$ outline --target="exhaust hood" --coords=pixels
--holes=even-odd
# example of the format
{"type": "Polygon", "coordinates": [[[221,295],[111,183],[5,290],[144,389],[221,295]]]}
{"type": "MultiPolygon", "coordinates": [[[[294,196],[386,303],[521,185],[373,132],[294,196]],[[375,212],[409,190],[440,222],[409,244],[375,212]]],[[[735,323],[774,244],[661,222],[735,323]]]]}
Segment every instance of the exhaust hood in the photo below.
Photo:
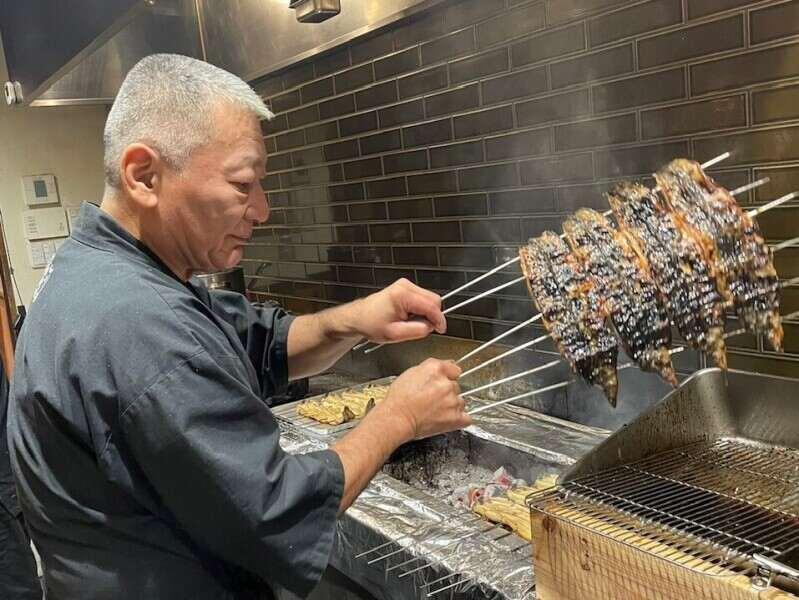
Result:
{"type": "Polygon", "coordinates": [[[250,81],[345,43],[379,28],[439,3],[444,0],[351,0],[341,7],[341,0],[238,0],[232,3],[213,0],[72,0],[66,3],[47,0],[0,0],[0,34],[5,52],[10,82],[4,86],[8,103],[36,106],[110,103],[129,69],[140,59],[152,53],[171,52],[203,59],[250,81]]]}

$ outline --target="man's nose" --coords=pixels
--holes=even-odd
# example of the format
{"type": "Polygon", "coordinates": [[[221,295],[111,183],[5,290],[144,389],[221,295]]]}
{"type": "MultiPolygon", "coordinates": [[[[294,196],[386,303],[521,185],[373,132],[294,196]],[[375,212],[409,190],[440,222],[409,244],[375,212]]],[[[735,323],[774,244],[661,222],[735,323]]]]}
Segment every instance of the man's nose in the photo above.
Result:
{"type": "Polygon", "coordinates": [[[265,222],[268,220],[270,212],[268,200],[267,196],[260,185],[254,186],[252,202],[251,205],[254,209],[254,216],[256,221],[260,224],[265,222]]]}

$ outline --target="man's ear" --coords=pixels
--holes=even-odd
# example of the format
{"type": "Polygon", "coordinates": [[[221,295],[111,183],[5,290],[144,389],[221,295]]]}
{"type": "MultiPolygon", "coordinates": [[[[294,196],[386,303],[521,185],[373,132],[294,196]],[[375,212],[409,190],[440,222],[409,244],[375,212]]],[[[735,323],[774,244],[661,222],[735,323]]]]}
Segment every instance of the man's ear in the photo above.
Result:
{"type": "Polygon", "coordinates": [[[121,186],[126,195],[143,208],[152,208],[156,206],[158,199],[158,194],[162,179],[165,165],[158,152],[145,144],[135,143],[126,147],[121,158],[121,186]]]}

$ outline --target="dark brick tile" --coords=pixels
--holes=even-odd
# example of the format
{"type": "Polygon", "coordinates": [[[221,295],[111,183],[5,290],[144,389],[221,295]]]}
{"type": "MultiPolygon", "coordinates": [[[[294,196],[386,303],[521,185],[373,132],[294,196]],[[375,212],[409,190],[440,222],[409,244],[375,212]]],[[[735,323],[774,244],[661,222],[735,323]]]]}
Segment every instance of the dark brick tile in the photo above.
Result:
{"type": "Polygon", "coordinates": [[[799,223],[799,208],[790,207],[779,210],[773,210],[758,216],[757,221],[763,235],[766,239],[773,240],[781,240],[790,239],[796,237],[799,223]]]}
{"type": "Polygon", "coordinates": [[[382,156],[386,174],[423,170],[428,168],[427,150],[416,150],[382,156]]]}
{"type": "MultiPolygon", "coordinates": [[[[733,190],[752,181],[748,169],[728,170],[721,171],[713,169],[709,172],[710,176],[719,184],[730,190],[733,190]]],[[[739,204],[751,204],[750,197],[751,193],[738,194],[736,198],[739,204]]]]}
{"type": "Polygon", "coordinates": [[[435,147],[430,149],[430,159],[431,167],[435,168],[480,162],[484,159],[482,141],[474,141],[435,147]]]}
{"type": "Polygon", "coordinates": [[[389,223],[387,224],[375,224],[369,225],[369,229],[372,242],[411,242],[410,227],[408,223],[389,223]]]}
{"type": "Polygon", "coordinates": [[[629,8],[591,19],[588,23],[589,38],[592,46],[596,46],[611,42],[635,35],[656,30],[660,28],[681,23],[682,17],[681,0],[653,0],[629,8]]]}
{"type": "Polygon", "coordinates": [[[740,164],[794,160],[799,158],[799,127],[787,127],[762,131],[753,131],[741,134],[722,136],[706,139],[695,140],[695,152],[698,157],[714,157],[726,151],[732,152],[732,156],[726,160],[725,164],[740,164]]]}
{"type": "Polygon", "coordinates": [[[565,28],[547,32],[511,45],[511,56],[513,68],[575,52],[585,49],[585,41],[584,28],[582,22],[565,28]]]}
{"type": "Polygon", "coordinates": [[[320,118],[324,120],[330,118],[355,112],[355,105],[354,94],[348,94],[319,104],[319,108],[320,118]]]}
{"type": "Polygon", "coordinates": [[[496,215],[517,214],[525,214],[541,212],[553,212],[555,208],[555,191],[549,188],[541,189],[518,190],[494,192],[489,195],[489,200],[492,214],[496,215]]]}
{"type": "Polygon", "coordinates": [[[370,60],[375,57],[387,54],[391,52],[393,48],[393,36],[391,31],[386,31],[352,45],[350,51],[353,65],[370,60]]]}
{"type": "Polygon", "coordinates": [[[344,50],[335,52],[319,58],[314,58],[315,76],[322,77],[343,69],[350,66],[350,58],[348,50],[344,50]]]}
{"type": "Polygon", "coordinates": [[[458,173],[461,190],[477,190],[508,187],[512,187],[518,185],[518,176],[517,169],[515,164],[500,164],[461,170],[458,173]]]}
{"type": "Polygon", "coordinates": [[[592,88],[594,111],[599,113],[627,108],[644,106],[648,104],[680,99],[686,97],[685,74],[681,67],[665,71],[626,79],[605,84],[597,85],[592,88]]]}
{"type": "Polygon", "coordinates": [[[375,75],[377,79],[382,79],[388,77],[394,76],[414,70],[420,66],[420,56],[418,47],[414,47],[397,53],[374,62],[375,75]]]}
{"type": "Polygon", "coordinates": [[[412,282],[416,279],[414,270],[410,269],[382,268],[375,268],[375,284],[381,286],[387,286],[402,278],[404,278],[412,282]]]}
{"type": "MultiPolygon", "coordinates": [[[[328,161],[326,160],[323,147],[317,146],[296,151],[291,153],[292,160],[295,167],[300,167],[314,165],[328,161]]],[[[272,160],[271,155],[268,159],[268,167],[272,160]]]]}
{"type": "Polygon", "coordinates": [[[374,284],[374,275],[372,267],[342,266],[338,266],[338,277],[340,282],[363,284],[374,284]]]}
{"type": "Polygon", "coordinates": [[[428,117],[436,116],[444,114],[451,114],[479,106],[480,99],[479,95],[478,84],[473,84],[425,98],[425,104],[428,117]]]}
{"type": "Polygon", "coordinates": [[[335,76],[335,87],[336,93],[340,94],[372,83],[374,79],[373,74],[372,65],[368,63],[345,71],[335,76]]]}
{"type": "Polygon", "coordinates": [[[628,0],[549,0],[549,19],[551,23],[563,22],[589,14],[608,9],[624,4],[628,0]]]}
{"type": "Polygon", "coordinates": [[[556,208],[558,212],[567,213],[573,212],[583,207],[590,208],[603,211],[609,207],[606,195],[612,188],[616,184],[607,183],[567,186],[558,187],[557,193],[556,208]]]}
{"type": "Polygon", "coordinates": [[[295,90],[272,98],[269,103],[273,112],[278,113],[284,112],[300,105],[301,103],[299,90],[295,90]]]}
{"type": "Polygon", "coordinates": [[[477,30],[478,47],[484,47],[524,35],[544,28],[546,24],[545,17],[545,8],[543,3],[534,3],[504,13],[478,25],[477,30]]]}
{"type": "Polygon", "coordinates": [[[329,77],[327,78],[318,80],[303,86],[300,90],[303,104],[305,104],[331,96],[334,94],[333,77],[329,77]]]}
{"type": "Polygon", "coordinates": [[[729,128],[746,125],[746,104],[744,95],[730,97],[692,103],[683,105],[645,111],[641,114],[642,137],[646,139],[679,135],[703,131],[729,128]]]}
{"type": "Polygon", "coordinates": [[[476,112],[461,116],[455,116],[454,121],[455,138],[471,137],[488,133],[506,130],[513,128],[513,110],[511,106],[502,106],[495,108],[476,112]]]}
{"type": "Polygon", "coordinates": [[[555,63],[550,66],[551,79],[553,89],[613,76],[625,74],[633,71],[633,54],[631,45],[623,45],[570,60],[555,63]]]}
{"type": "Polygon", "coordinates": [[[436,266],[438,263],[437,251],[435,247],[425,246],[427,247],[417,246],[394,246],[393,251],[394,263],[399,264],[436,266]]]}
{"type": "Polygon", "coordinates": [[[383,220],[387,218],[387,213],[385,203],[381,202],[376,202],[374,203],[352,204],[349,207],[349,216],[351,221],[374,220],[383,220]]]}
{"type": "Polygon", "coordinates": [[[527,299],[523,300],[515,300],[503,298],[498,299],[498,314],[500,319],[514,321],[521,321],[526,320],[537,314],[538,311],[531,301],[527,299]]]}
{"type": "Polygon", "coordinates": [[[463,221],[462,226],[463,242],[520,242],[520,222],[518,218],[510,219],[484,219],[463,221]]]}
{"type": "Polygon", "coordinates": [[[454,62],[450,64],[450,79],[453,85],[499,73],[508,70],[509,66],[508,49],[503,47],[454,62]]]}
{"type": "Polygon", "coordinates": [[[503,10],[504,6],[503,0],[463,0],[448,7],[444,12],[444,20],[448,30],[452,31],[480,21],[503,10]]]}
{"type": "Polygon", "coordinates": [[[457,190],[456,176],[454,171],[439,171],[425,174],[408,176],[408,187],[410,195],[419,195],[431,193],[452,192],[457,190]]]}
{"type": "Polygon", "coordinates": [[[377,114],[375,110],[370,112],[360,114],[345,118],[339,120],[339,127],[342,136],[347,136],[365,132],[370,130],[377,129],[378,125],[377,120],[377,114]]]}
{"type": "Polygon", "coordinates": [[[428,198],[417,198],[415,199],[393,201],[388,203],[389,218],[393,220],[398,219],[412,219],[432,217],[433,215],[431,200],[428,198]]]}
{"type": "Polygon", "coordinates": [[[439,89],[447,87],[448,82],[446,65],[442,65],[419,72],[399,79],[398,82],[400,98],[405,98],[430,92],[439,89]]]}
{"type": "Polygon", "coordinates": [[[399,104],[382,109],[378,112],[380,126],[383,128],[423,120],[424,118],[424,107],[422,98],[412,101],[399,104]]]}
{"type": "Polygon", "coordinates": [[[333,241],[333,232],[330,227],[324,226],[326,227],[303,228],[301,231],[301,242],[304,244],[329,243],[333,241]]]}
{"type": "Polygon", "coordinates": [[[289,127],[294,128],[300,127],[315,122],[319,120],[318,105],[313,105],[287,113],[289,127]]]}
{"type": "MultiPolygon", "coordinates": [[[[507,271],[499,272],[487,279],[475,283],[469,289],[469,293],[476,293],[490,290],[498,285],[509,282],[519,277],[519,273],[508,269],[507,271]]],[[[497,293],[503,296],[513,295],[522,297],[529,300],[529,294],[525,282],[520,282],[505,288],[497,293]]],[[[467,280],[473,280],[483,273],[478,272],[468,272],[466,276],[467,280]]],[[[518,255],[518,242],[511,247],[514,255],[518,255]]]]}
{"type": "Polygon", "coordinates": [[[406,148],[438,142],[448,141],[452,139],[452,125],[450,119],[441,119],[441,120],[429,122],[424,124],[403,128],[402,132],[404,143],[406,148]]]}
{"type": "MultiPolygon", "coordinates": [[[[487,341],[494,338],[510,329],[512,325],[500,323],[484,321],[473,321],[474,340],[487,341]]],[[[518,345],[530,340],[537,336],[530,333],[526,328],[518,333],[511,334],[507,337],[503,339],[502,343],[512,346],[518,345]]]]}
{"type": "Polygon", "coordinates": [[[728,355],[728,364],[730,369],[736,369],[765,374],[795,378],[797,369],[796,362],[775,357],[746,354],[739,354],[731,351],[728,355]]]}
{"type": "Polygon", "coordinates": [[[781,279],[789,279],[799,276],[799,250],[795,249],[785,249],[775,254],[774,261],[775,267],[781,279]]]}
{"type": "Polygon", "coordinates": [[[560,181],[585,180],[593,180],[593,170],[590,153],[586,153],[568,156],[552,157],[531,160],[520,163],[521,181],[523,185],[544,184],[560,181]]]}
{"type": "Polygon", "coordinates": [[[781,306],[781,312],[788,314],[799,310],[799,289],[795,288],[787,288],[782,290],[781,295],[780,308],[781,306]]]}
{"type": "Polygon", "coordinates": [[[336,164],[332,164],[324,166],[305,168],[281,174],[281,183],[284,188],[295,187],[339,181],[342,181],[343,177],[341,166],[336,164]]]}
{"type": "Polygon", "coordinates": [[[489,267],[494,266],[493,257],[493,250],[489,247],[439,247],[440,260],[441,266],[481,267],[489,267]]]}
{"type": "Polygon", "coordinates": [[[323,146],[323,150],[324,158],[328,161],[332,161],[356,157],[359,153],[357,140],[352,139],[323,146]]]}
{"type": "Polygon", "coordinates": [[[391,248],[386,246],[358,246],[353,248],[354,261],[357,263],[384,264],[392,264],[392,259],[391,248]]]}
{"type": "Polygon", "coordinates": [[[317,223],[345,223],[349,221],[348,211],[346,205],[327,205],[314,207],[314,218],[317,223]]]}
{"type": "Polygon", "coordinates": [[[305,145],[305,135],[304,131],[301,130],[295,131],[289,133],[276,136],[276,145],[278,150],[281,151],[305,145]]]}
{"type": "Polygon", "coordinates": [[[335,240],[338,242],[369,242],[368,231],[368,227],[365,225],[347,225],[343,226],[335,226],[335,240]]]}
{"type": "Polygon", "coordinates": [[[395,178],[372,181],[366,183],[368,198],[379,198],[399,196],[403,196],[407,194],[406,185],[406,181],[404,177],[395,178]]]}
{"type": "Polygon", "coordinates": [[[396,81],[392,80],[381,84],[376,85],[356,93],[356,106],[361,110],[391,103],[398,100],[396,81]]]}
{"type": "Polygon", "coordinates": [[[310,206],[328,203],[328,195],[327,190],[323,187],[316,187],[312,188],[308,188],[288,191],[289,201],[287,206],[310,206]]]}
{"type": "Polygon", "coordinates": [[[358,297],[356,288],[350,286],[344,285],[325,284],[324,287],[325,297],[329,300],[340,302],[350,302],[354,300],[358,297]]]}
{"type": "Polygon", "coordinates": [[[516,104],[518,126],[533,125],[555,121],[567,120],[590,114],[589,101],[589,90],[583,89],[516,104]]]}
{"type": "Polygon", "coordinates": [[[285,114],[275,115],[275,117],[269,121],[265,120],[261,121],[261,128],[264,135],[274,134],[288,129],[288,122],[285,114]]]}
{"type": "Polygon", "coordinates": [[[428,64],[438,62],[445,59],[471,52],[475,47],[474,33],[472,29],[465,29],[465,30],[457,32],[421,45],[422,64],[428,64]]]}
{"type": "Polygon", "coordinates": [[[275,139],[274,137],[268,137],[264,139],[265,145],[265,147],[268,154],[276,152],[276,148],[275,139]]]}
{"type": "Polygon", "coordinates": [[[799,75],[799,43],[752,52],[696,65],[690,67],[691,87],[694,94],[698,94],[735,88],[751,84],[765,82],[799,75]]]}
{"type": "Polygon", "coordinates": [[[268,223],[271,225],[278,225],[285,224],[286,222],[285,212],[282,210],[276,210],[272,209],[269,216],[268,223]]]}
{"type": "Polygon", "coordinates": [[[262,79],[252,85],[257,94],[263,98],[267,98],[279,93],[284,90],[282,77],[278,76],[273,76],[262,79]]]}
{"type": "Polygon", "coordinates": [[[273,192],[268,195],[268,202],[271,207],[286,207],[290,205],[289,199],[291,192],[273,192]]]}
{"type": "Polygon", "coordinates": [[[437,220],[428,222],[416,222],[412,223],[413,239],[414,242],[461,242],[460,221],[451,221],[437,220]]]}
{"type": "Polygon", "coordinates": [[[335,139],[339,137],[337,122],[330,122],[308,127],[305,130],[305,134],[307,138],[307,143],[312,144],[335,139]]]}
{"type": "Polygon", "coordinates": [[[521,230],[521,238],[525,240],[541,235],[544,231],[552,231],[559,232],[563,217],[559,216],[539,216],[539,217],[523,219],[520,224],[521,230]]]}
{"type": "Polygon", "coordinates": [[[274,172],[292,168],[291,156],[290,152],[283,154],[274,154],[268,157],[267,168],[267,172],[274,172]]]}
{"type": "Polygon", "coordinates": [[[485,139],[486,158],[490,161],[523,156],[532,156],[544,154],[550,151],[550,129],[536,129],[485,139]]]}
{"type": "Polygon", "coordinates": [[[769,182],[755,190],[755,197],[756,201],[762,203],[777,198],[794,191],[799,190],[799,168],[793,167],[780,167],[778,168],[756,169],[754,173],[755,180],[765,177],[771,178],[769,182]]]}
{"type": "Polygon", "coordinates": [[[441,36],[446,32],[442,10],[430,13],[426,13],[416,18],[411,20],[406,24],[400,26],[394,30],[394,43],[396,48],[400,49],[441,36]]]}
{"type": "Polygon", "coordinates": [[[330,202],[346,202],[346,201],[362,199],[365,197],[363,183],[352,183],[343,185],[329,186],[327,189],[328,195],[330,202]]]}
{"type": "Polygon", "coordinates": [[[349,180],[378,176],[382,175],[382,163],[379,157],[375,157],[348,162],[343,164],[344,172],[344,178],[349,180]]]}
{"type": "Polygon", "coordinates": [[[489,104],[506,100],[530,96],[544,92],[548,89],[546,67],[538,67],[487,80],[481,83],[483,102],[489,104]]]}
{"type": "Polygon", "coordinates": [[[366,155],[388,151],[398,149],[402,146],[401,134],[399,129],[390,131],[368,136],[361,137],[360,142],[361,154],[366,155]]]}
{"type": "Polygon", "coordinates": [[[646,146],[595,152],[596,174],[598,178],[608,178],[635,175],[649,175],[670,161],[675,157],[688,156],[688,144],[684,141],[667,142],[646,146]]]}
{"type": "Polygon", "coordinates": [[[320,261],[325,262],[334,262],[332,263],[343,262],[348,263],[353,261],[353,249],[349,246],[318,246],[320,258],[320,261]]]}
{"type": "Polygon", "coordinates": [[[447,291],[459,287],[465,283],[465,273],[458,271],[427,270],[419,269],[417,273],[419,285],[427,289],[439,291],[447,291]]]}
{"type": "Polygon", "coordinates": [[[279,189],[283,187],[281,183],[280,176],[276,174],[270,174],[261,180],[261,187],[266,191],[279,189]]]}
{"type": "MultiPolygon", "coordinates": [[[[492,297],[477,300],[457,310],[454,314],[486,318],[496,318],[499,313],[498,300],[492,297]]],[[[466,300],[469,296],[459,295],[451,298],[452,304],[460,303],[466,300]]]]}
{"type": "Polygon", "coordinates": [[[704,56],[718,52],[744,47],[743,18],[740,14],[732,17],[683,29],[638,41],[638,51],[639,67],[647,68],[690,58],[704,56]]]}
{"type": "Polygon", "coordinates": [[[287,225],[310,225],[314,224],[314,214],[312,208],[299,208],[295,209],[285,210],[284,213],[287,225]]]}
{"type": "Polygon", "coordinates": [[[461,195],[438,197],[433,199],[436,217],[487,215],[486,194],[471,194],[469,195],[461,195]]]}
{"type": "Polygon", "coordinates": [[[317,246],[313,245],[296,245],[294,246],[282,246],[278,247],[278,256],[279,260],[284,261],[313,262],[318,262],[319,258],[317,246]]]}
{"type": "Polygon", "coordinates": [[[799,34],[799,2],[793,1],[766,7],[760,10],[752,11],[750,18],[752,43],[759,43],[793,35],[799,34]]]}
{"type": "Polygon", "coordinates": [[[753,3],[752,0],[687,0],[688,12],[688,18],[693,19],[704,16],[753,3]]]}
{"type": "Polygon", "coordinates": [[[799,85],[780,88],[753,93],[752,99],[753,107],[753,115],[755,122],[762,123],[783,120],[794,119],[799,117],[799,85]]]}
{"type": "Polygon", "coordinates": [[[634,113],[557,126],[555,130],[556,149],[560,151],[571,150],[636,141],[636,119],[634,113]]]}
{"type": "Polygon", "coordinates": [[[471,321],[467,319],[461,319],[453,317],[447,317],[447,328],[444,336],[466,339],[472,339],[471,321]]]}
{"type": "Polygon", "coordinates": [[[283,83],[286,90],[311,80],[314,78],[313,63],[307,63],[292,68],[283,75],[283,83]]]}

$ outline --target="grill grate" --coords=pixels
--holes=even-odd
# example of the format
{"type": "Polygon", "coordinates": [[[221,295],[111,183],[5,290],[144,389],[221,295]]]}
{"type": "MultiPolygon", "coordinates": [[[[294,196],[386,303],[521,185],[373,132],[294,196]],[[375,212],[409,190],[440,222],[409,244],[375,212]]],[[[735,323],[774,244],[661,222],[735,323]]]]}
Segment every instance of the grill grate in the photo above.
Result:
{"type": "Polygon", "coordinates": [[[749,573],[755,568],[750,558],[756,553],[773,559],[799,546],[799,451],[726,438],[698,443],[565,483],[550,491],[531,495],[527,500],[531,509],[582,526],[661,557],[676,560],[688,568],[710,574],[737,572],[749,573]]]}

